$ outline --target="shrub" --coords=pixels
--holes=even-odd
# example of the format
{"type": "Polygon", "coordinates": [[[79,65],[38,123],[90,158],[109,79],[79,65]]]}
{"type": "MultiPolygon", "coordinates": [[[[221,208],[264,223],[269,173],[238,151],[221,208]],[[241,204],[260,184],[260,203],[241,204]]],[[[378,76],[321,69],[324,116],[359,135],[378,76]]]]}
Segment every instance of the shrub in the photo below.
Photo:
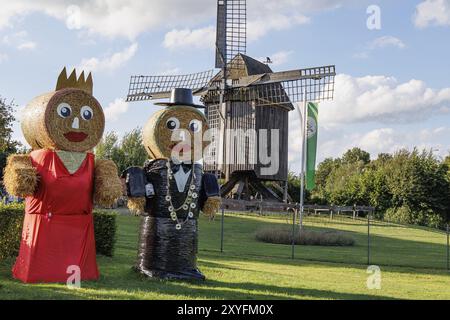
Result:
{"type": "MultiPolygon", "coordinates": [[[[356,243],[352,237],[337,231],[313,231],[304,229],[297,233],[295,239],[295,244],[303,245],[326,246],[352,246],[356,243]]],[[[288,245],[292,244],[292,230],[285,228],[264,228],[256,231],[256,239],[263,242],[275,244],[284,244],[288,245]]]]}
{"type": "MultiPolygon", "coordinates": [[[[19,250],[24,216],[24,204],[14,204],[4,205],[0,204],[0,261],[9,257],[13,257],[17,256],[19,250]]],[[[116,229],[117,231],[116,220],[117,214],[111,212],[99,210],[94,210],[94,222],[96,245],[97,254],[111,257],[113,256],[116,239],[116,229]]]]}
{"type": "Polygon", "coordinates": [[[443,228],[445,222],[443,217],[435,213],[431,210],[421,210],[413,211],[406,205],[396,209],[394,208],[387,209],[384,219],[391,222],[403,224],[412,224],[422,226],[426,226],[434,228],[443,228]]]}
{"type": "Polygon", "coordinates": [[[18,253],[20,245],[21,236],[23,221],[23,216],[24,206],[20,204],[0,205],[0,261],[6,258],[16,256],[18,253]]]}
{"type": "Polygon", "coordinates": [[[96,245],[96,249],[97,253],[105,256],[112,257],[114,253],[114,251],[116,240],[117,226],[116,222],[117,214],[113,212],[102,210],[94,210],[94,224],[96,245]]]}

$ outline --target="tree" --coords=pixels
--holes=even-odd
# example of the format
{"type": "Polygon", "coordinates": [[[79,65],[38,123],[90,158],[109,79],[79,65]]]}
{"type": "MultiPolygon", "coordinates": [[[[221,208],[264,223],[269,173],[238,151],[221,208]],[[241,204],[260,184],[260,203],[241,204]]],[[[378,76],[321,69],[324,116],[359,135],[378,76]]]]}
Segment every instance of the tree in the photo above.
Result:
{"type": "Polygon", "coordinates": [[[317,187],[313,194],[314,202],[341,205],[369,205],[375,207],[379,219],[387,216],[388,220],[437,227],[442,227],[443,223],[450,211],[450,156],[441,162],[431,151],[425,151],[420,152],[416,149],[411,152],[406,150],[401,150],[393,155],[387,154],[379,154],[376,160],[370,162],[370,155],[357,147],[346,152],[341,159],[325,159],[318,167],[316,178],[317,187]]]}
{"type": "Polygon", "coordinates": [[[395,209],[399,209],[403,208],[401,212],[411,212],[410,222],[415,224],[430,225],[430,221],[436,221],[434,215],[439,215],[445,219],[450,209],[450,184],[448,178],[448,167],[437,159],[431,151],[425,151],[420,152],[416,149],[411,152],[404,150],[397,152],[385,169],[390,173],[387,176],[387,184],[392,195],[391,208],[395,209]]]}
{"type": "Polygon", "coordinates": [[[132,166],[142,166],[148,157],[142,142],[141,129],[137,128],[126,134],[125,135],[120,142],[116,132],[109,132],[98,145],[95,150],[96,158],[103,159],[113,160],[118,167],[120,173],[132,166]]]}
{"type": "Polygon", "coordinates": [[[142,166],[147,159],[148,159],[148,155],[143,144],[142,139],[141,129],[137,128],[126,134],[122,140],[120,145],[120,149],[123,155],[122,161],[119,166],[122,171],[132,166],[142,166]]]}
{"type": "Polygon", "coordinates": [[[362,205],[368,204],[368,198],[362,185],[361,180],[362,175],[365,170],[365,165],[360,161],[350,163],[343,163],[333,169],[327,179],[325,187],[325,193],[330,204],[343,205],[351,206],[355,204],[362,205]]]}
{"type": "Polygon", "coordinates": [[[114,156],[117,152],[118,146],[118,139],[119,141],[117,134],[114,132],[108,132],[102,139],[95,149],[95,154],[97,158],[102,159],[113,160],[114,156]]]}
{"type": "Polygon", "coordinates": [[[12,126],[15,119],[13,113],[13,109],[16,105],[12,102],[7,102],[5,98],[0,97],[0,174],[3,178],[3,172],[6,165],[6,160],[9,155],[16,152],[20,144],[12,139],[12,135],[13,131],[12,126]]]}
{"type": "Polygon", "coordinates": [[[330,175],[333,171],[333,170],[341,165],[341,160],[339,159],[327,158],[318,165],[315,176],[316,187],[312,194],[312,197],[315,203],[326,203],[329,197],[326,193],[326,186],[327,180],[330,175]]]}
{"type": "Polygon", "coordinates": [[[360,162],[360,161],[364,164],[368,164],[370,161],[370,154],[362,149],[356,147],[350,150],[349,150],[344,154],[342,158],[342,162],[347,164],[352,163],[360,162]]]}
{"type": "Polygon", "coordinates": [[[450,155],[448,156],[447,156],[443,162],[443,166],[444,164],[447,168],[448,172],[448,178],[450,182],[450,155]]]}

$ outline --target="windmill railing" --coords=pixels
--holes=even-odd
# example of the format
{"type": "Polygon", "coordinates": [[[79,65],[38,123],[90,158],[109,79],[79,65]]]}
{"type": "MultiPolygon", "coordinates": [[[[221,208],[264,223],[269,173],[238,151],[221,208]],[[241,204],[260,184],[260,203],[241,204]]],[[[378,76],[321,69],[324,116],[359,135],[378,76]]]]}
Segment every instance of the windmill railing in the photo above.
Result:
{"type": "MultiPolygon", "coordinates": [[[[283,213],[287,213],[293,210],[299,210],[301,206],[297,203],[285,203],[265,201],[255,200],[222,199],[221,209],[232,211],[246,211],[251,210],[258,211],[262,210],[267,211],[283,213]]],[[[331,214],[337,214],[345,212],[351,212],[355,214],[358,212],[368,212],[372,213],[376,210],[374,207],[366,206],[356,206],[316,205],[305,205],[304,209],[315,213],[320,212],[327,212],[331,214]]]]}

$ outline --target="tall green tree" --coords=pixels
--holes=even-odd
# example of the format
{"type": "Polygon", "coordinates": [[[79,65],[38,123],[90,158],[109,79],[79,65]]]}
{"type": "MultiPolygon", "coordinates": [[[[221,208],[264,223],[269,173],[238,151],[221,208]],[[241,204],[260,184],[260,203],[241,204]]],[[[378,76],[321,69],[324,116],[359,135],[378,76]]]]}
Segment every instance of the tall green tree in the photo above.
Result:
{"type": "Polygon", "coordinates": [[[4,98],[0,97],[0,176],[3,177],[3,173],[6,162],[7,157],[11,154],[17,152],[17,148],[21,145],[18,142],[13,140],[12,137],[13,130],[12,127],[15,120],[13,113],[16,106],[13,102],[9,102],[4,98]]]}
{"type": "Polygon", "coordinates": [[[339,159],[327,159],[319,165],[316,177],[317,187],[314,191],[312,200],[316,203],[323,203],[339,205],[369,205],[375,207],[379,218],[383,218],[385,214],[389,220],[437,227],[442,225],[443,221],[450,212],[450,156],[441,162],[431,151],[414,151],[401,150],[394,154],[380,154],[376,160],[371,161],[369,153],[356,147],[348,151],[339,159]]]}
{"type": "Polygon", "coordinates": [[[101,159],[112,160],[115,158],[119,148],[118,144],[119,140],[118,135],[114,132],[108,132],[102,139],[95,149],[95,154],[97,158],[101,159]]]}
{"type": "Polygon", "coordinates": [[[349,150],[344,154],[342,158],[342,162],[348,164],[360,162],[362,162],[364,165],[369,163],[370,161],[370,154],[367,152],[359,148],[356,147],[350,150],[349,150]]]}
{"type": "Polygon", "coordinates": [[[448,156],[447,156],[443,162],[443,164],[447,167],[448,171],[448,178],[450,181],[450,155],[448,156]]]}
{"type": "Polygon", "coordinates": [[[327,203],[327,199],[329,199],[329,194],[327,194],[326,187],[327,180],[329,176],[333,171],[333,170],[341,165],[341,159],[326,158],[324,161],[319,164],[316,173],[315,177],[316,181],[316,186],[315,190],[313,190],[312,194],[312,198],[314,202],[318,203],[323,204],[327,203]]]}
{"type": "Polygon", "coordinates": [[[148,155],[143,144],[142,139],[142,132],[141,128],[137,128],[124,135],[120,145],[120,149],[123,155],[123,159],[119,166],[122,171],[132,166],[142,166],[147,159],[148,159],[148,155]]]}
{"type": "Polygon", "coordinates": [[[118,167],[120,173],[132,166],[142,166],[148,157],[142,142],[141,128],[137,128],[125,134],[121,141],[115,132],[109,132],[96,147],[95,152],[97,158],[104,159],[113,160],[118,167]]]}
{"type": "Polygon", "coordinates": [[[391,207],[395,209],[406,207],[414,214],[418,214],[416,224],[426,224],[429,215],[432,213],[438,214],[445,218],[450,209],[450,187],[448,179],[448,168],[446,164],[440,161],[433,155],[432,151],[425,151],[420,152],[416,149],[411,152],[404,150],[397,152],[394,156],[392,161],[387,165],[387,169],[390,174],[387,177],[387,182],[392,195],[392,200],[391,207]]]}

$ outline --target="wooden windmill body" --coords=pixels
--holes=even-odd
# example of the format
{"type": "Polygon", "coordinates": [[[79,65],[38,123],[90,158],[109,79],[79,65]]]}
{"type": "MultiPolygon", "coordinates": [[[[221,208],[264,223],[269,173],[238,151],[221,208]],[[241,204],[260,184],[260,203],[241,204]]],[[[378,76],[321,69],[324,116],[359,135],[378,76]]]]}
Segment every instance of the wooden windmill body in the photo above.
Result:
{"type": "MultiPolygon", "coordinates": [[[[275,192],[266,186],[263,182],[270,181],[284,184],[288,176],[288,150],[289,128],[289,114],[294,108],[291,103],[262,103],[256,99],[243,99],[242,95],[231,90],[224,94],[222,105],[220,107],[220,92],[211,90],[201,98],[206,107],[205,112],[210,128],[215,129],[219,132],[219,137],[226,137],[219,140],[213,155],[213,162],[205,165],[205,171],[215,172],[226,181],[222,188],[223,195],[227,195],[231,192],[238,199],[248,199],[259,194],[267,199],[276,200],[282,200],[280,194],[275,192]],[[262,169],[268,166],[263,163],[258,155],[259,148],[265,148],[266,155],[273,155],[274,152],[278,153],[278,164],[279,168],[276,173],[268,175],[262,169]],[[278,131],[279,139],[275,146],[271,145],[273,129],[278,131]],[[262,143],[260,135],[261,130],[268,130],[264,132],[267,142],[262,143]],[[226,117],[225,121],[221,121],[221,114],[226,117]],[[223,133],[225,124],[227,132],[223,133]]],[[[229,64],[229,70],[234,70],[227,75],[229,81],[238,83],[240,79],[266,74],[273,74],[271,68],[266,64],[240,53],[229,64]],[[230,69],[236,63],[240,68],[230,69]]],[[[218,86],[223,80],[223,72],[219,72],[209,83],[210,87],[218,86]]],[[[280,84],[279,89],[287,96],[280,84]]]]}

